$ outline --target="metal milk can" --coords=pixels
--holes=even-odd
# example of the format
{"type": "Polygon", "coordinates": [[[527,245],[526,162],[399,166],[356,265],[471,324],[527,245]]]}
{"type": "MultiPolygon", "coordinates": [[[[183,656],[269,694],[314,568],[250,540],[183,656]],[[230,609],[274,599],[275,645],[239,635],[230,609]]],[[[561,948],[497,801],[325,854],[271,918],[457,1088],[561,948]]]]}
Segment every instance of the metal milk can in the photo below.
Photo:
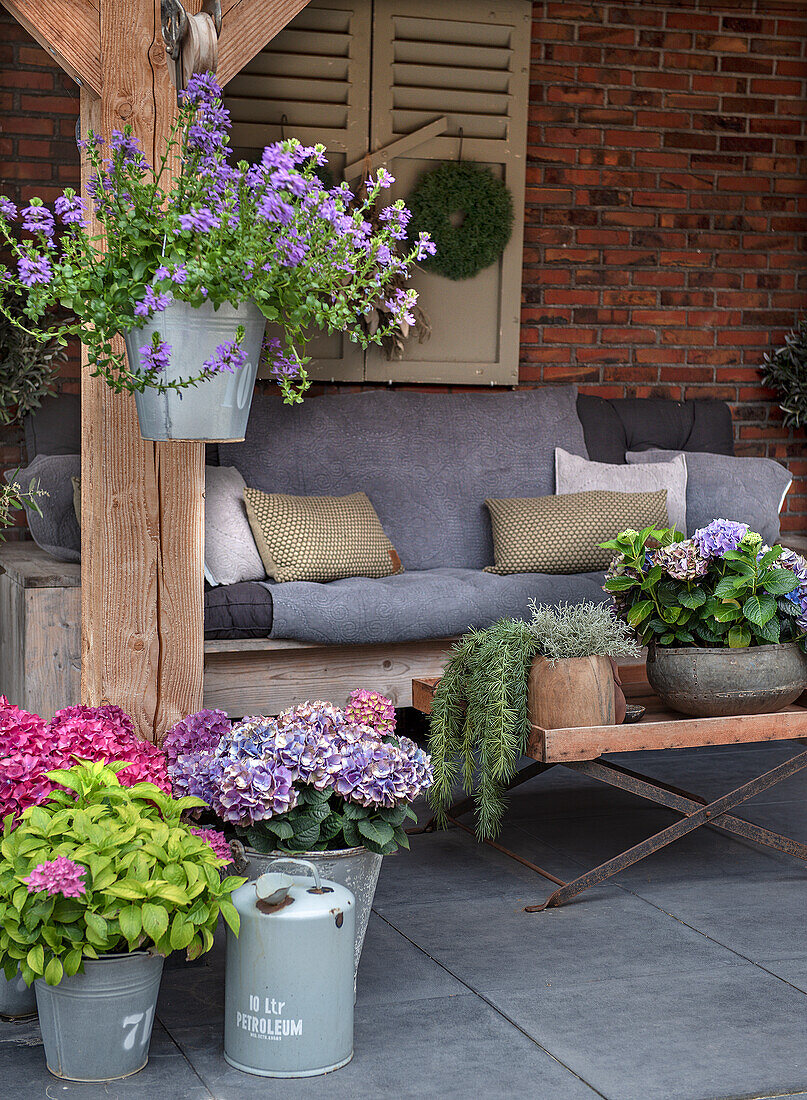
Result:
{"type": "Polygon", "coordinates": [[[292,864],[309,869],[313,878],[270,871],[237,889],[231,897],[242,921],[238,938],[227,928],[224,1053],[227,1063],[245,1072],[268,1077],[307,1077],[326,1073],[346,1065],[353,1056],[354,956],[355,904],[353,894],[343,886],[321,878],[316,867],[309,861],[283,858],[270,865],[292,864]]]}

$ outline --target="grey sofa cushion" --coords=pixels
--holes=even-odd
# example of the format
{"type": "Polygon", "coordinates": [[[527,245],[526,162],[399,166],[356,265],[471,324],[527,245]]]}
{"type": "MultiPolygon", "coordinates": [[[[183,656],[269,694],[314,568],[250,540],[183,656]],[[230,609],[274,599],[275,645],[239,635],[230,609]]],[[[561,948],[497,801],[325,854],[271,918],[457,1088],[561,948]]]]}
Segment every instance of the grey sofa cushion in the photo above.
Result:
{"type": "Polygon", "coordinates": [[[29,463],[40,454],[55,455],[77,455],[81,449],[81,423],[80,400],[78,395],[64,393],[44,398],[39,408],[26,416],[23,422],[27,455],[29,463]]]}
{"type": "Polygon", "coordinates": [[[595,461],[624,464],[626,452],[658,448],[691,452],[734,454],[732,417],[727,403],[714,399],[701,399],[678,401],[660,398],[627,398],[605,399],[597,396],[580,394],[577,400],[577,409],[583,428],[589,457],[595,461]]]}
{"type": "Polygon", "coordinates": [[[240,473],[233,467],[205,466],[205,542],[204,563],[206,580],[212,585],[227,585],[248,581],[264,579],[266,575],[246,513],[244,498],[245,483],[240,473]]]}
{"type": "Polygon", "coordinates": [[[601,572],[572,575],[515,574],[501,577],[476,570],[442,568],[426,571],[413,571],[381,579],[349,578],[322,584],[307,582],[270,583],[257,582],[270,591],[273,605],[272,637],[328,644],[377,644],[458,635],[470,629],[485,627],[503,617],[528,617],[530,597],[545,603],[590,601],[606,602],[606,594],[601,590],[604,578],[601,572]]]}
{"type": "Polygon", "coordinates": [[[522,392],[429,394],[379,390],[306,399],[302,405],[290,408],[274,397],[255,396],[244,444],[219,444],[220,463],[237,467],[249,486],[268,492],[315,496],[342,496],[358,491],[366,492],[406,570],[451,567],[480,569],[493,562],[493,549],[485,498],[548,496],[554,492],[554,447],[559,446],[585,456],[582,427],[576,413],[574,386],[557,386],[522,392]]]}
{"type": "MultiPolygon", "coordinates": [[[[687,465],[687,533],[691,534],[717,517],[745,522],[771,544],[779,539],[779,512],[792,479],[788,469],[768,458],[740,457],[695,452],[684,455],[687,465]]],[[[627,452],[627,463],[667,462],[676,452],[655,449],[638,452],[627,452]]]]}
{"type": "Polygon", "coordinates": [[[204,597],[204,630],[206,638],[216,640],[255,638],[267,637],[271,631],[273,603],[270,586],[255,582],[243,582],[206,589],[204,597]]]}
{"type": "MultiPolygon", "coordinates": [[[[74,493],[72,479],[80,476],[80,455],[55,455],[39,454],[25,469],[21,469],[15,480],[25,489],[33,479],[38,480],[39,488],[48,494],[38,500],[42,515],[37,514],[32,508],[26,508],[28,524],[33,538],[37,545],[60,561],[80,562],[81,534],[74,506],[74,493]]],[[[6,481],[11,482],[14,470],[5,472],[6,481]]]]}

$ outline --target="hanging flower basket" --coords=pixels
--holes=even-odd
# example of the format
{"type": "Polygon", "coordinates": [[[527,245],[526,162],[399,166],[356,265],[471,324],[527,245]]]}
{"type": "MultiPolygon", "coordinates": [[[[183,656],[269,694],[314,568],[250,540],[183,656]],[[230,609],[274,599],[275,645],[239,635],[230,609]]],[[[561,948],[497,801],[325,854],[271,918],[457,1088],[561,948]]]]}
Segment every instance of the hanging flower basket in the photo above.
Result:
{"type": "Polygon", "coordinates": [[[401,199],[380,211],[374,227],[370,216],[380,192],[394,181],[383,169],[365,184],[364,201],[356,202],[347,184],[329,188],[321,179],[326,150],[290,139],[265,148],[259,164],[231,163],[228,148],[229,116],[213,74],[194,75],[182,94],[178,118],[159,161],[152,169],[128,127],[112,133],[109,145],[92,131],[82,145],[92,170],[87,187],[101,233],[88,224],[83,200],[70,188],[56,200],[53,212],[35,198],[22,210],[0,195],[0,240],[15,259],[14,269],[0,268],[0,314],[41,340],[78,335],[86,345],[91,371],[118,392],[135,393],[143,436],[149,439],[242,440],[266,321],[278,327],[282,335],[264,347],[267,363],[287,403],[299,402],[308,386],[306,345],[318,332],[344,332],[363,346],[378,343],[402,324],[412,324],[416,291],[402,288],[412,264],[435,250],[425,233],[404,254],[397,244],[406,240],[409,215],[401,199]],[[387,324],[372,331],[362,324],[365,313],[382,300],[387,324]],[[123,333],[128,354],[121,354],[113,340],[123,333]],[[167,165],[179,163],[183,171],[170,177],[167,165]]]}

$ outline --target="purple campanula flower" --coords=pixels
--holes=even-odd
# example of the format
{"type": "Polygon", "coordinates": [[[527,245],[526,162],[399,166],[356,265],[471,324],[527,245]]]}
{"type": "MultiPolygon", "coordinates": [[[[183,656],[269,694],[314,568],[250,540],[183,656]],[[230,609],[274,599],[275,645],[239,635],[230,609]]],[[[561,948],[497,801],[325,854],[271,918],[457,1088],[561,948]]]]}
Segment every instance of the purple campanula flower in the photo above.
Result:
{"type": "Polygon", "coordinates": [[[5,196],[0,196],[0,216],[8,220],[13,220],[17,218],[18,212],[16,205],[5,196]]]}
{"type": "Polygon", "coordinates": [[[179,286],[187,282],[187,271],[185,265],[179,263],[175,268],[171,276],[172,281],[179,286]]]}
{"type": "Polygon", "coordinates": [[[154,275],[154,282],[162,281],[171,277],[170,269],[162,264],[156,268],[154,275]]]}
{"type": "Polygon", "coordinates": [[[143,371],[149,374],[156,374],[165,370],[169,366],[172,347],[164,341],[157,339],[151,343],[139,348],[140,365],[143,371]]]}
{"type": "Polygon", "coordinates": [[[434,241],[432,241],[427,233],[419,233],[416,258],[417,261],[422,261],[427,255],[432,256],[436,253],[437,247],[434,241]]]}
{"type": "Polygon", "coordinates": [[[113,129],[110,144],[114,161],[124,167],[131,165],[144,167],[144,157],[138,141],[131,133],[113,129]]]}
{"type": "Polygon", "coordinates": [[[172,301],[171,293],[155,292],[154,287],[150,285],[147,287],[143,298],[134,304],[134,315],[138,317],[147,317],[156,312],[163,312],[172,301]]]}
{"type": "Polygon", "coordinates": [[[52,268],[48,258],[37,253],[30,255],[21,255],[17,263],[19,279],[22,284],[30,288],[37,284],[46,284],[51,281],[53,274],[52,268]]]}
{"type": "Polygon", "coordinates": [[[247,353],[237,341],[231,340],[218,345],[214,354],[204,362],[204,368],[209,373],[218,373],[222,371],[233,373],[243,367],[247,360],[247,353]]]}
{"type": "Polygon", "coordinates": [[[64,225],[77,225],[82,228],[87,227],[85,206],[82,198],[74,194],[67,192],[55,200],[54,206],[57,216],[64,225]]]}
{"type": "Polygon", "coordinates": [[[187,231],[207,232],[220,226],[220,218],[205,206],[196,207],[192,206],[190,213],[179,214],[179,221],[182,230],[187,231]]]}
{"type": "Polygon", "coordinates": [[[268,221],[278,222],[282,225],[288,225],[294,218],[294,208],[275,193],[266,193],[257,204],[257,214],[268,221]]]}
{"type": "Polygon", "coordinates": [[[28,232],[41,234],[48,238],[52,238],[55,231],[55,222],[52,214],[49,209],[41,205],[31,204],[21,210],[22,228],[28,232]]]}

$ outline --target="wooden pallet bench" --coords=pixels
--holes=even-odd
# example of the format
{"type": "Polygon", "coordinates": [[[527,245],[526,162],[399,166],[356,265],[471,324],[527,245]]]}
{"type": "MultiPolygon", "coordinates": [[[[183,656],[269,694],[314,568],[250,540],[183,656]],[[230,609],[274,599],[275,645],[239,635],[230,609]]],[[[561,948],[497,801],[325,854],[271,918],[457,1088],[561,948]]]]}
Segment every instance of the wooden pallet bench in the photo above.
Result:
{"type": "MultiPolygon", "coordinates": [[[[734,816],[729,811],[807,767],[807,750],[796,755],[713,801],[641,774],[604,758],[607,754],[793,740],[807,737],[807,693],[795,704],[775,713],[714,718],[692,718],[666,708],[648,685],[643,665],[620,665],[620,676],[628,701],[647,708],[639,722],[620,725],[548,729],[532,724],[525,754],[536,762],[517,773],[507,786],[510,790],[554,767],[563,766],[595,780],[611,785],[680,813],[679,821],[568,883],[492,841],[493,846],[557,884],[557,888],[546,901],[525,907],[529,913],[560,905],[693,831],[706,825],[807,861],[807,845],[734,816]]],[[[413,706],[429,715],[438,677],[413,681],[413,706]]],[[[454,805],[447,815],[450,821],[471,832],[458,818],[473,808],[472,799],[467,798],[454,805]]]]}

